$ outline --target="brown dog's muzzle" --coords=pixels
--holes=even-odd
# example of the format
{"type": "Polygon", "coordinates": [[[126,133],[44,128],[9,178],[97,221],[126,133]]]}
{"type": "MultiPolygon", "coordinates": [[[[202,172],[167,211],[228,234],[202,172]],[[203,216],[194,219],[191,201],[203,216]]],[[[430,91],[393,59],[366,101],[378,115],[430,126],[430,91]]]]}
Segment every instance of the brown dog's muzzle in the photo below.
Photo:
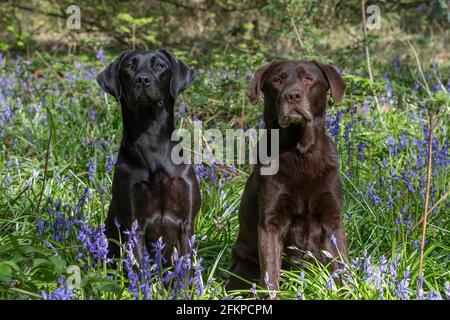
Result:
{"type": "Polygon", "coordinates": [[[304,99],[304,94],[301,89],[294,88],[285,91],[282,95],[280,103],[279,115],[278,120],[279,124],[282,128],[286,128],[290,125],[299,125],[308,126],[312,124],[313,117],[309,109],[308,104],[304,99]]]}

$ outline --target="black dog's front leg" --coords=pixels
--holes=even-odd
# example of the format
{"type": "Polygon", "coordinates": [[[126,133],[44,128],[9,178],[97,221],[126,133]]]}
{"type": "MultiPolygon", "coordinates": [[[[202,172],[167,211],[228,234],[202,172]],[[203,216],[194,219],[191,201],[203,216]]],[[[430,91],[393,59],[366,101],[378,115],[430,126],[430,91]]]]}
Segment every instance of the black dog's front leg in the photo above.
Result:
{"type": "MultiPolygon", "coordinates": [[[[120,156],[115,170],[112,189],[112,199],[105,225],[105,234],[109,241],[108,246],[109,251],[107,255],[111,258],[118,258],[120,255],[120,247],[119,243],[124,243],[129,240],[124,231],[131,231],[133,221],[138,219],[133,208],[133,196],[133,192],[136,191],[135,187],[138,183],[139,179],[146,178],[146,171],[136,170],[120,160],[120,156]]],[[[142,231],[139,227],[136,231],[137,242],[139,247],[143,246],[142,231]]]]}

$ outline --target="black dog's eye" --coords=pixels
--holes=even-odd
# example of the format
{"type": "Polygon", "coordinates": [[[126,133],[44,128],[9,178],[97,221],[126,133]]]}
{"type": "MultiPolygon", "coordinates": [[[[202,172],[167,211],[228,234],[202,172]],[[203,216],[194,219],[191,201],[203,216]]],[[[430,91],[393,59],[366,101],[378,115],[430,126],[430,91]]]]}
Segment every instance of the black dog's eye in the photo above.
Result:
{"type": "Polygon", "coordinates": [[[164,67],[165,66],[161,63],[157,62],[154,64],[154,69],[159,70],[163,69],[164,67]]]}
{"type": "Polygon", "coordinates": [[[273,83],[274,86],[278,86],[282,84],[282,80],[279,78],[275,78],[277,79],[274,79],[272,83],[273,83]]]}
{"type": "Polygon", "coordinates": [[[310,84],[314,81],[312,77],[306,75],[303,79],[305,83],[310,84]]]}
{"type": "Polygon", "coordinates": [[[124,68],[125,70],[129,71],[133,69],[133,64],[131,63],[129,63],[125,65],[124,68]]]}

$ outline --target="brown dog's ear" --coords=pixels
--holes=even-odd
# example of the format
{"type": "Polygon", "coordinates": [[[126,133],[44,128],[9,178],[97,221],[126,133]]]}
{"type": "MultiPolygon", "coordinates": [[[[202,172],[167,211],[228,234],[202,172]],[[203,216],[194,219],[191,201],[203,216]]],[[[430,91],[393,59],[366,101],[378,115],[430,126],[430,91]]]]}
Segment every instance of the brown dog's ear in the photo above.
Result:
{"type": "Polygon", "coordinates": [[[247,95],[250,101],[253,105],[257,103],[259,99],[260,95],[261,88],[266,78],[267,74],[266,71],[276,62],[272,62],[265,65],[260,68],[255,72],[254,76],[250,82],[247,92],[247,95]]]}
{"type": "Polygon", "coordinates": [[[106,92],[112,95],[118,100],[120,100],[121,94],[121,87],[119,79],[119,72],[121,64],[123,60],[127,55],[130,51],[124,51],[118,58],[107,66],[97,77],[97,81],[101,88],[106,92]]]}
{"type": "Polygon", "coordinates": [[[342,78],[334,67],[328,64],[322,64],[316,61],[313,61],[314,64],[319,67],[319,68],[323,73],[326,79],[331,90],[331,96],[336,103],[340,103],[345,93],[346,84],[342,78]]]}

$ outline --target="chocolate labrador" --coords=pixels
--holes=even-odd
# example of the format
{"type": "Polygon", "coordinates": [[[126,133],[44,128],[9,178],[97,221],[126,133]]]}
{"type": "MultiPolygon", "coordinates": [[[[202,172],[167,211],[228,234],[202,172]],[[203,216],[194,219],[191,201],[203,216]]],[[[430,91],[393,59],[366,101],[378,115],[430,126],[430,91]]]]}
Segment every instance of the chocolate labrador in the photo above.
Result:
{"type": "MultiPolygon", "coordinates": [[[[298,262],[308,250],[323,263],[328,261],[322,250],[326,250],[335,257],[347,255],[347,246],[341,219],[342,200],[337,151],[331,140],[326,134],[324,125],[327,91],[331,89],[331,96],[335,102],[340,102],[344,95],[346,84],[333,66],[312,61],[276,61],[261,67],[255,74],[249,85],[247,94],[252,104],[257,104],[261,90],[264,94],[264,121],[267,129],[279,129],[279,171],[273,175],[261,175],[261,163],[256,165],[246,184],[239,210],[239,234],[232,251],[232,265],[230,270],[233,274],[227,284],[227,290],[250,288],[247,282],[259,279],[263,287],[275,291],[279,289],[280,273],[283,255],[291,262],[298,262]]],[[[334,269],[339,266],[335,259],[331,264],[334,269]]]]}
{"type": "Polygon", "coordinates": [[[131,229],[132,222],[136,220],[138,224],[136,232],[137,244],[135,250],[136,257],[141,257],[143,250],[149,250],[151,243],[161,238],[166,245],[164,254],[170,265],[174,246],[182,254],[189,253],[189,240],[193,233],[193,221],[200,204],[200,192],[193,168],[187,164],[175,165],[171,160],[171,151],[178,142],[170,140],[174,127],[174,102],[178,95],[194,81],[194,71],[164,50],[157,51],[125,51],[99,75],[97,79],[100,86],[120,102],[123,122],[123,132],[113,179],[112,198],[106,221],[106,235],[109,240],[109,252],[111,257],[119,256],[119,247],[116,242],[126,239],[123,232],[131,229]]]}

